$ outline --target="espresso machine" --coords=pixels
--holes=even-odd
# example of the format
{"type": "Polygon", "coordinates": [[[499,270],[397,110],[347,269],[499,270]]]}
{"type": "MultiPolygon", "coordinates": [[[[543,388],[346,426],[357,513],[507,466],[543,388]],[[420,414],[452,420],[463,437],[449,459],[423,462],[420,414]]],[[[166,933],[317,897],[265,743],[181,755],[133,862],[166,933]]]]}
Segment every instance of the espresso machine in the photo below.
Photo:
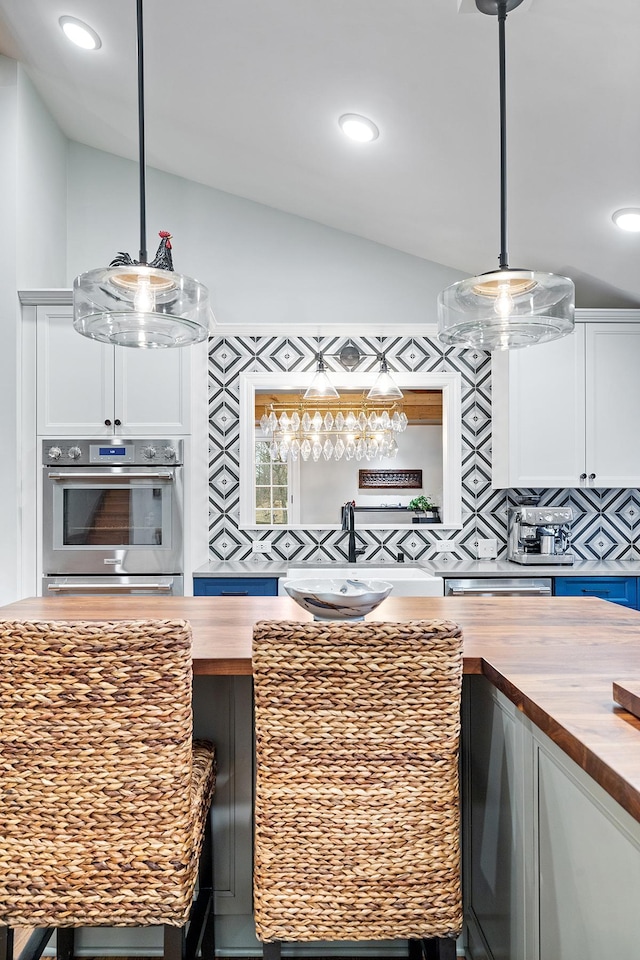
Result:
{"type": "Polygon", "coordinates": [[[545,507],[524,505],[508,508],[508,559],[521,564],[572,564],[575,559],[570,549],[570,524],[573,518],[572,507],[545,507]]]}

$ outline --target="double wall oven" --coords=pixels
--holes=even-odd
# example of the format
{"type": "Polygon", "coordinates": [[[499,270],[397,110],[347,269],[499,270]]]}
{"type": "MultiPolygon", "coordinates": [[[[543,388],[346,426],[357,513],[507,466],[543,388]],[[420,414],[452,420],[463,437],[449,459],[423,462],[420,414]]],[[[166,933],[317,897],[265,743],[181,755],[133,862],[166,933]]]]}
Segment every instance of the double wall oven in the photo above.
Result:
{"type": "Polygon", "coordinates": [[[126,440],[118,438],[111,441],[101,439],[43,441],[43,595],[91,594],[124,594],[183,595],[183,442],[179,440],[144,439],[126,440]]]}

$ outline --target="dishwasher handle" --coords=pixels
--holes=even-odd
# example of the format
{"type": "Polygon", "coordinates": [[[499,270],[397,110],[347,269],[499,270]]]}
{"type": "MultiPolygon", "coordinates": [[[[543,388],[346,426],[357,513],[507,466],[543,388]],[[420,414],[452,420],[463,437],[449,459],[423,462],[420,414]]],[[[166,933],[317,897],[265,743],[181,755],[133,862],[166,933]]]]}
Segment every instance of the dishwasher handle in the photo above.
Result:
{"type": "Polygon", "coordinates": [[[47,590],[51,592],[66,593],[104,592],[109,594],[145,590],[151,592],[160,592],[169,593],[172,588],[173,581],[166,583],[156,583],[154,582],[131,584],[47,584],[47,590]]]}
{"type": "Polygon", "coordinates": [[[450,587],[448,591],[448,595],[453,596],[552,596],[551,588],[545,585],[535,586],[509,587],[503,589],[494,587],[487,588],[477,587],[450,587]]]}

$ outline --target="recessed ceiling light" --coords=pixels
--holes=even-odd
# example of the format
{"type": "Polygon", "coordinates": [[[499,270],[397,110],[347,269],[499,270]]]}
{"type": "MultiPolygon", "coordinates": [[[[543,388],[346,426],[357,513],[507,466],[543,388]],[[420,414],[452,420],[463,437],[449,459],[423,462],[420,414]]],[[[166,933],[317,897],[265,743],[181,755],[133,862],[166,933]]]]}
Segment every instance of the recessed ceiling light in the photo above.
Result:
{"type": "Polygon", "coordinates": [[[101,47],[101,40],[97,33],[89,26],[79,19],[69,16],[62,16],[59,20],[60,26],[67,38],[76,45],[87,50],[94,50],[101,47]]]}
{"type": "Polygon", "coordinates": [[[353,114],[345,114],[339,118],[339,124],[344,134],[350,138],[359,142],[370,142],[376,139],[379,135],[379,131],[377,126],[372,121],[365,117],[353,114]]]}
{"type": "Polygon", "coordinates": [[[613,213],[612,217],[613,221],[620,229],[631,232],[640,232],[640,208],[623,208],[613,213]]]}

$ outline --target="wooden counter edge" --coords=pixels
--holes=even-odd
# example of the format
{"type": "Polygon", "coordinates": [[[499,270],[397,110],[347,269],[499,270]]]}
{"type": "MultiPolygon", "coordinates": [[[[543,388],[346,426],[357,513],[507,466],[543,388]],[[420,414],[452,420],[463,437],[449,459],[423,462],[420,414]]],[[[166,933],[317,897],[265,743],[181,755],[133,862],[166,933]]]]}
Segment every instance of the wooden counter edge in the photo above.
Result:
{"type": "Polygon", "coordinates": [[[194,658],[192,662],[194,676],[252,676],[253,672],[251,659],[241,658],[236,659],[224,658],[194,658]]]}
{"type": "Polygon", "coordinates": [[[502,693],[540,730],[568,756],[608,794],[636,820],[640,823],[640,792],[585,745],[585,743],[559,723],[534,701],[528,697],[506,677],[487,661],[483,661],[483,675],[502,693]]]}
{"type": "Polygon", "coordinates": [[[613,695],[613,700],[636,717],[640,719],[640,679],[637,678],[633,680],[624,680],[614,681],[612,685],[613,695]]]}

